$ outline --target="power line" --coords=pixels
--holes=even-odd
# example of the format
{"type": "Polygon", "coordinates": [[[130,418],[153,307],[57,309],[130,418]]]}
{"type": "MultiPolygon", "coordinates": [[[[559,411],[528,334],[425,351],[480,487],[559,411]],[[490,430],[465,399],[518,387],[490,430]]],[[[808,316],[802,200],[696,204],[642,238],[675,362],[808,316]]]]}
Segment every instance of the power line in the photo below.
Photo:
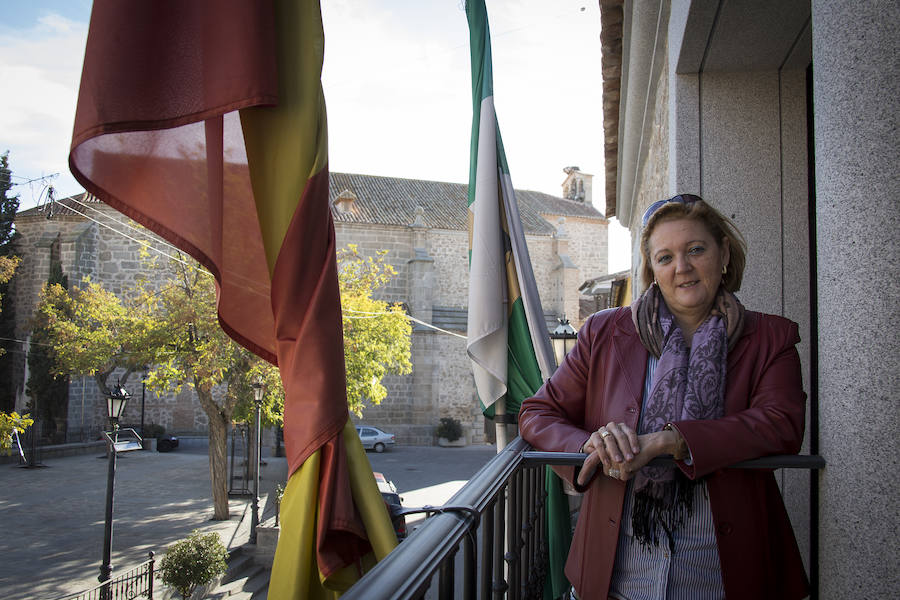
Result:
{"type": "Polygon", "coordinates": [[[132,237],[125,233],[120,231],[109,225],[91,217],[67,205],[68,209],[85,218],[120,235],[153,251],[171,260],[182,264],[194,269],[198,269],[200,272],[210,276],[214,275],[205,269],[199,268],[192,264],[179,258],[170,255],[159,249],[147,242],[132,237]]]}

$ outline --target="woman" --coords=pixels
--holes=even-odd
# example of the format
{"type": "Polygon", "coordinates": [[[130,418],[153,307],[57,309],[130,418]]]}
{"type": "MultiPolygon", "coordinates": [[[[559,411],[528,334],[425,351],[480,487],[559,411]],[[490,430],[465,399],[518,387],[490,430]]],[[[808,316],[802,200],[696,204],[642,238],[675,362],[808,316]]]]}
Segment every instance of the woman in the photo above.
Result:
{"type": "Polygon", "coordinates": [[[589,453],[582,469],[557,469],[585,495],[565,571],[580,599],[794,599],[806,597],[808,584],[794,536],[774,477],[771,471],[728,469],[733,463],[766,455],[798,453],[803,438],[805,398],[801,382],[797,325],[781,317],[746,311],[733,294],[740,287],[745,261],[744,242],[732,223],[695,195],[683,195],[653,203],[643,217],[640,245],[643,295],[631,306],[593,314],[581,328],[576,347],[536,396],[524,402],[518,419],[522,437],[540,450],[589,453]],[[673,455],[677,468],[645,467],[654,456],[673,455]]]}

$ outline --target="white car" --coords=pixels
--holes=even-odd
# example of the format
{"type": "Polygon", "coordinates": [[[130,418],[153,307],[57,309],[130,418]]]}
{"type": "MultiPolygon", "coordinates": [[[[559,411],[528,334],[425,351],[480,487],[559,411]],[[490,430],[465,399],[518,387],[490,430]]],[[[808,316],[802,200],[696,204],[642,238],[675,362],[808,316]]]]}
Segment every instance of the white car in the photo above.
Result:
{"type": "Polygon", "coordinates": [[[391,445],[395,444],[395,436],[370,426],[357,426],[356,430],[365,449],[374,449],[375,452],[380,453],[384,451],[387,445],[391,445]]]}

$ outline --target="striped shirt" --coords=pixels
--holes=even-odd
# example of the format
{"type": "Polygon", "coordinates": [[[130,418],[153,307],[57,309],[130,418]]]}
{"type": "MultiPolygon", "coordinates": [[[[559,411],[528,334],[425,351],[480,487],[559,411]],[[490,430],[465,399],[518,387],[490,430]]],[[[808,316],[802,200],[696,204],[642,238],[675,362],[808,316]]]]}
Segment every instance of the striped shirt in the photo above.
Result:
{"type": "MultiPolygon", "coordinates": [[[[705,483],[694,486],[693,513],[675,533],[675,552],[670,554],[668,545],[663,539],[658,546],[650,545],[646,547],[633,537],[632,523],[633,483],[632,479],[627,485],[609,597],[621,600],[719,600],[725,597],[720,568],[713,518],[705,483]]],[[[645,404],[651,390],[651,386],[658,359],[650,355],[643,394],[645,404]]]]}

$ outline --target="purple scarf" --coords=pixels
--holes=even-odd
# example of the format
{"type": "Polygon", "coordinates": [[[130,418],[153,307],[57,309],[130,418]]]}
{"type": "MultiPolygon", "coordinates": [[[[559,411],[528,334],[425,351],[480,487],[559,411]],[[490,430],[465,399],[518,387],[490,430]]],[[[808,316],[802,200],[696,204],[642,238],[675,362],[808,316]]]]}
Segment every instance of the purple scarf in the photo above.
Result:
{"type": "MultiPolygon", "coordinates": [[[[666,423],[687,420],[717,419],[724,416],[727,354],[737,341],[743,328],[744,308],[733,294],[720,287],[709,315],[693,334],[692,347],[687,347],[681,330],[665,303],[657,285],[653,285],[632,306],[632,316],[643,346],[659,359],[654,375],[650,393],[643,407],[639,434],[661,431],[666,423]]],[[[658,467],[643,467],[635,477],[632,522],[635,535],[642,544],[658,545],[660,530],[665,533],[670,550],[674,552],[674,533],[692,513],[693,486],[700,482],[692,482],[677,469],[658,467]]]]}

